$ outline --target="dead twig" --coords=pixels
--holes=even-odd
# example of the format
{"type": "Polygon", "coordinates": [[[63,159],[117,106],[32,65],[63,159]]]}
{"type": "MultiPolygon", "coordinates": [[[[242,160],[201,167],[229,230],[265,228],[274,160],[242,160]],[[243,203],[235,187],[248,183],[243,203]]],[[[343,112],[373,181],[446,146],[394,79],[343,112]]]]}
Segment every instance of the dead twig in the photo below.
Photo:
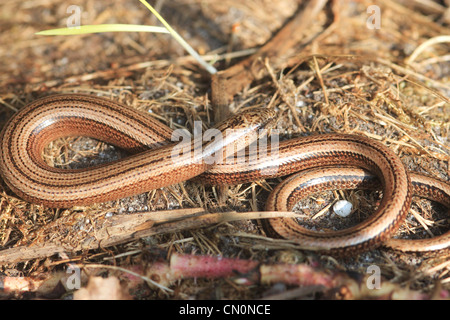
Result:
{"type": "Polygon", "coordinates": [[[326,4],[328,0],[315,0],[309,2],[304,9],[300,11],[267,43],[254,54],[241,62],[225,70],[219,72],[212,76],[211,88],[212,90],[212,102],[215,112],[215,120],[219,121],[225,118],[229,115],[229,103],[232,97],[246,86],[255,80],[261,78],[264,74],[264,64],[259,61],[271,60],[276,58],[279,62],[285,59],[289,51],[293,46],[298,44],[303,37],[303,32],[313,21],[326,4]]]}
{"type": "MultiPolygon", "coordinates": [[[[234,212],[208,213],[201,208],[168,210],[158,212],[144,212],[131,215],[119,215],[106,218],[96,218],[92,224],[92,228],[83,233],[78,232],[82,238],[76,241],[72,241],[58,237],[31,245],[20,246],[0,251],[0,265],[5,265],[33,259],[41,259],[55,254],[59,252],[76,252],[81,250],[103,248],[158,234],[171,233],[210,226],[221,223],[240,220],[272,218],[277,217],[295,217],[296,213],[290,212],[246,212],[242,213],[234,212]]],[[[51,229],[58,229],[59,234],[74,234],[74,223],[68,223],[67,219],[62,218],[39,231],[43,234],[51,234],[51,229]]]]}
{"type": "MultiPolygon", "coordinates": [[[[130,279],[129,283],[136,285],[141,281],[161,290],[166,294],[173,294],[173,290],[167,287],[181,279],[196,278],[206,278],[211,279],[228,277],[237,285],[266,284],[284,283],[289,285],[298,286],[301,294],[320,292],[325,297],[331,299],[407,299],[421,300],[433,298],[441,299],[448,298],[450,294],[447,290],[441,290],[432,296],[386,281],[380,277],[376,281],[371,278],[373,274],[356,276],[335,270],[327,270],[306,264],[267,264],[254,260],[236,259],[207,256],[172,253],[167,261],[155,261],[146,267],[138,266],[129,269],[120,267],[93,264],[70,266],[89,269],[93,268],[98,271],[110,270],[115,273],[122,273],[122,277],[130,279]]],[[[38,292],[42,295],[49,294],[58,283],[67,284],[70,274],[61,272],[45,275],[40,278],[28,277],[4,277],[0,278],[4,286],[4,292],[38,292]]],[[[80,282],[86,283],[86,279],[79,279],[80,282]]],[[[288,298],[285,293],[279,298],[288,298]]]]}

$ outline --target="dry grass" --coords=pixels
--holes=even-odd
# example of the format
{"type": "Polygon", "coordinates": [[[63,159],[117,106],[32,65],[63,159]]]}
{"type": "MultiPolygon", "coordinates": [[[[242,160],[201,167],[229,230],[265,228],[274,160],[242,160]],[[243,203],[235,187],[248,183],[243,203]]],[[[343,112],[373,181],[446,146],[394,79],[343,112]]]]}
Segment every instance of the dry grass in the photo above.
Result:
{"type": "MultiPolygon", "coordinates": [[[[429,42],[421,52],[414,51],[425,41],[450,33],[447,11],[437,4],[431,7],[421,1],[399,2],[379,1],[338,1],[321,13],[316,21],[305,30],[302,42],[282,61],[264,60],[263,76],[235,96],[230,106],[232,112],[248,106],[273,107],[278,111],[278,123],[286,138],[314,133],[336,132],[362,134],[383,142],[396,151],[410,170],[427,173],[448,180],[450,172],[449,42],[429,42]],[[372,31],[366,27],[366,7],[374,3],[380,6],[382,14],[382,29],[372,31]]],[[[213,125],[214,113],[210,99],[210,78],[166,35],[136,34],[123,33],[64,37],[36,37],[34,32],[65,25],[67,3],[57,0],[32,0],[21,3],[7,0],[0,3],[0,117],[1,127],[13,113],[35,98],[53,93],[80,92],[108,97],[148,112],[171,127],[192,129],[195,119],[213,125]]],[[[115,264],[123,266],[146,263],[146,248],[154,247],[173,252],[220,255],[278,262],[320,261],[324,266],[364,273],[369,264],[380,265],[385,276],[395,282],[428,292],[440,281],[443,288],[450,290],[448,254],[437,257],[401,256],[380,250],[343,260],[300,251],[294,244],[266,239],[254,221],[242,220],[205,227],[147,236],[124,244],[88,251],[68,252],[71,261],[107,264],[113,259],[115,264]]],[[[209,211],[260,211],[268,192],[278,182],[272,180],[230,187],[225,196],[216,188],[209,188],[190,182],[109,203],[62,210],[53,210],[19,200],[4,186],[0,198],[0,248],[48,243],[51,239],[75,247],[90,233],[89,229],[110,215],[130,215],[137,212],[201,207],[209,211]]],[[[236,57],[252,54],[251,49],[269,40],[271,36],[296,11],[297,1],[187,1],[158,1],[162,8],[161,13],[193,47],[210,60],[217,60],[215,67],[224,69],[238,61],[236,57]]],[[[113,147],[87,138],[69,138],[56,141],[48,147],[45,156],[49,163],[64,167],[83,167],[124,156],[113,147]]],[[[71,1],[83,7],[82,24],[118,23],[151,24],[155,21],[138,1],[117,1],[110,5],[91,0],[71,1]]],[[[257,298],[270,288],[240,286],[225,280],[180,281],[173,297],[216,298],[257,298]]],[[[438,234],[448,228],[448,217],[426,200],[415,200],[414,210],[422,213],[424,221],[410,216],[400,233],[408,235],[438,234]]],[[[58,256],[52,256],[1,266],[3,271],[15,270],[29,276],[52,272],[59,267],[58,256]]],[[[377,195],[358,192],[317,195],[318,201],[310,200],[308,206],[313,208],[338,198],[350,198],[361,204],[361,215],[376,202],[377,195]]],[[[142,295],[148,298],[168,298],[157,291],[151,290],[142,295]]]]}

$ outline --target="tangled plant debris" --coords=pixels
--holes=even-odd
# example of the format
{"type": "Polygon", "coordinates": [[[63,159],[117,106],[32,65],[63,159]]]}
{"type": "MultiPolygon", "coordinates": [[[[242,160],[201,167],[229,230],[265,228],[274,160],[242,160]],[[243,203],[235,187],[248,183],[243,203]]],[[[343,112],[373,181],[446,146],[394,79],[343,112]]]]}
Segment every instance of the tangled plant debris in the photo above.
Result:
{"type": "MultiPolygon", "coordinates": [[[[3,1],[0,10],[6,19],[0,19],[0,127],[18,110],[36,98],[55,93],[78,92],[104,96],[148,113],[171,127],[192,129],[194,121],[199,120],[209,127],[228,114],[246,107],[274,107],[277,111],[277,121],[284,138],[331,132],[361,134],[385,143],[399,155],[408,169],[449,180],[450,86],[448,80],[448,39],[442,36],[450,34],[447,11],[436,1],[432,7],[421,1],[310,1],[309,5],[289,0],[273,3],[261,0],[245,1],[164,1],[160,11],[184,38],[220,71],[212,79],[166,35],[124,33],[44,38],[33,35],[40,30],[65,26],[67,3],[58,0],[30,2],[3,1]],[[382,11],[381,29],[367,28],[368,6],[376,4],[382,11]],[[292,32],[296,32],[290,43],[283,42],[292,32]]],[[[125,289],[113,281],[107,285],[90,284],[87,290],[102,286],[117,289],[114,298],[205,298],[252,299],[267,296],[289,298],[387,298],[414,299],[447,298],[450,287],[448,251],[432,255],[406,255],[379,249],[346,259],[304,251],[291,242],[266,237],[256,221],[269,192],[279,181],[274,179],[224,188],[209,188],[191,181],[126,199],[89,206],[54,210],[24,202],[9,191],[3,183],[0,198],[0,254],[3,295],[21,297],[25,291],[60,298],[69,288],[64,288],[71,266],[80,267],[80,285],[85,286],[89,277],[108,274],[128,284],[125,289]],[[380,267],[383,291],[366,291],[369,266],[380,267]],[[197,275],[176,268],[190,264],[205,265],[206,260],[216,273],[193,268],[197,275]],[[166,254],[156,257],[148,248],[157,248],[166,254]]],[[[320,194],[297,205],[313,228],[343,228],[363,219],[379,201],[381,193],[345,190],[320,194]],[[343,199],[351,201],[355,209],[348,220],[332,216],[329,209],[334,202],[343,199]]],[[[125,156],[120,150],[90,138],[70,137],[56,141],[47,147],[44,157],[52,166],[79,168],[125,156]]],[[[71,1],[83,8],[82,24],[119,23],[155,24],[147,11],[130,1],[115,1],[114,5],[98,3],[92,0],[71,1]]],[[[415,198],[412,210],[398,236],[414,238],[440,234],[448,229],[448,212],[427,200],[415,198]]]]}

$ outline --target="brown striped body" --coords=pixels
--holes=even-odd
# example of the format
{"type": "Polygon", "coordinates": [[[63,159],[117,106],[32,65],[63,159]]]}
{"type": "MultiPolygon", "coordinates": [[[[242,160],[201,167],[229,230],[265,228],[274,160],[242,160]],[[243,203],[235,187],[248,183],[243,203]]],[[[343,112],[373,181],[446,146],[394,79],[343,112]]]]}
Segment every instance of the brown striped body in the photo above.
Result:
{"type": "MultiPolygon", "coordinates": [[[[192,152],[182,154],[174,159],[173,153],[178,143],[170,141],[172,130],[154,119],[118,103],[104,99],[83,95],[57,95],[37,100],[26,107],[13,117],[3,131],[1,141],[0,171],[5,181],[14,192],[26,200],[52,207],[65,207],[109,201],[182,182],[203,173],[209,166],[203,159],[221,148],[218,143],[193,139],[189,146],[192,152]],[[120,160],[86,169],[76,170],[59,169],[47,165],[42,158],[42,150],[49,142],[61,137],[77,135],[89,136],[112,144],[129,151],[140,152],[120,160]]],[[[218,129],[223,131],[231,127],[235,129],[243,129],[242,135],[253,132],[266,125],[273,117],[273,112],[266,110],[262,115],[260,111],[238,115],[219,125],[218,129]]],[[[242,136],[234,139],[242,140],[242,136]]]]}
{"type": "MultiPolygon", "coordinates": [[[[404,220],[411,201],[411,186],[408,173],[395,153],[380,143],[362,136],[333,134],[313,136],[285,141],[263,154],[250,150],[243,161],[227,161],[210,165],[205,159],[212,154],[223,152],[220,145],[214,141],[202,141],[202,137],[193,139],[189,147],[190,152],[173,159],[173,152],[178,143],[170,141],[173,131],[149,116],[112,101],[90,96],[73,94],[52,96],[37,100],[29,105],[12,118],[2,132],[0,166],[0,172],[8,186],[17,194],[26,200],[52,207],[63,207],[112,200],[181,182],[193,178],[211,184],[235,184],[265,178],[282,176],[302,170],[326,166],[349,165],[364,168],[374,173],[380,179],[385,195],[380,206],[370,219],[351,229],[340,231],[330,236],[313,235],[305,244],[307,248],[330,251],[349,251],[372,248],[389,239],[404,220]],[[135,154],[120,160],[86,169],[74,170],[57,169],[47,165],[42,158],[43,148],[51,141],[61,137],[75,135],[88,136],[108,142],[135,154]]],[[[274,112],[266,109],[257,109],[231,118],[217,127],[222,133],[229,129],[243,129],[240,136],[231,137],[224,145],[244,147],[249,143],[248,135],[262,128],[270,127],[274,112]]],[[[292,238],[299,231],[292,220],[281,219],[271,225],[279,225],[277,232],[292,238]]],[[[302,243],[305,239],[299,236],[297,240],[302,243]]]]}
{"type": "MultiPolygon", "coordinates": [[[[342,167],[338,168],[326,168],[314,169],[292,175],[275,187],[266,203],[266,211],[290,211],[297,202],[308,197],[317,192],[341,189],[360,189],[381,190],[382,186],[376,176],[362,169],[349,167],[342,167]]],[[[269,234],[277,234],[288,239],[293,239],[309,249],[328,249],[331,241],[336,244],[343,240],[347,240],[349,234],[354,233],[360,235],[362,241],[365,236],[369,239],[375,238],[378,231],[375,225],[385,218],[376,212],[361,224],[344,230],[323,232],[310,230],[301,226],[292,219],[288,218],[269,219],[265,226],[269,234]]],[[[440,203],[450,209],[450,185],[441,180],[414,173],[411,173],[412,193],[417,196],[423,197],[440,203]]],[[[403,252],[420,252],[444,250],[450,248],[450,231],[442,235],[428,239],[408,240],[389,238],[383,241],[384,246],[403,252]]],[[[342,245],[343,251],[350,250],[349,246],[342,245]]]]}

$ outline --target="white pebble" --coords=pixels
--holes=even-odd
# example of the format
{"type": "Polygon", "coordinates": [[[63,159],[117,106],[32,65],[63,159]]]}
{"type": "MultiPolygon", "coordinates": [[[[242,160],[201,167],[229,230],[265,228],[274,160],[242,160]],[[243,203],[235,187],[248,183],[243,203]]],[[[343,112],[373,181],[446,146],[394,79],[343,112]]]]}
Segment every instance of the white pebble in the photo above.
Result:
{"type": "Polygon", "coordinates": [[[342,217],[345,217],[349,216],[352,210],[352,203],[349,202],[345,200],[340,200],[336,202],[333,207],[333,211],[338,215],[342,217]]]}
{"type": "Polygon", "coordinates": [[[297,100],[295,105],[297,106],[295,107],[302,108],[300,107],[305,107],[306,105],[305,101],[301,100],[297,100]]]}

